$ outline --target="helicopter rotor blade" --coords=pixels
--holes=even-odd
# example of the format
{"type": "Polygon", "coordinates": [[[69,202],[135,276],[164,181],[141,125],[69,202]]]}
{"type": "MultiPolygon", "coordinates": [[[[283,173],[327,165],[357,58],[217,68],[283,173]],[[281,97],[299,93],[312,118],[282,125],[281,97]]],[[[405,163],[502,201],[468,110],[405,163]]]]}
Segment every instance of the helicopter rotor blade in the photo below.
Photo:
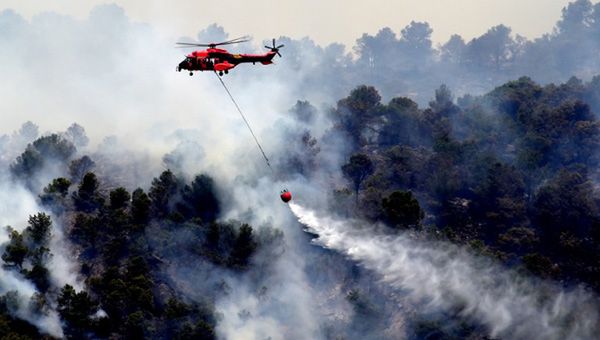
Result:
{"type": "Polygon", "coordinates": [[[225,41],[226,42],[230,42],[244,40],[249,40],[252,38],[248,35],[247,35],[233,39],[225,41]]]}
{"type": "Polygon", "coordinates": [[[189,43],[179,42],[175,43],[179,45],[185,45],[183,46],[177,46],[180,47],[207,47],[211,45],[207,44],[191,43],[189,43]]]}
{"type": "Polygon", "coordinates": [[[235,44],[250,41],[248,40],[241,40],[239,41],[226,42],[211,44],[215,46],[226,45],[235,44]]]}
{"type": "Polygon", "coordinates": [[[221,42],[217,43],[215,43],[215,45],[219,45],[232,44],[244,42],[250,41],[250,36],[243,36],[238,38],[237,38],[221,42]]]}
{"type": "Polygon", "coordinates": [[[277,49],[281,48],[285,46],[286,45],[282,44],[276,47],[277,49]]]}
{"type": "Polygon", "coordinates": [[[244,36],[242,37],[241,37],[226,41],[217,43],[211,43],[207,44],[203,43],[193,43],[177,42],[178,45],[185,45],[181,47],[215,47],[220,45],[224,45],[235,44],[249,41],[251,40],[249,36],[244,36]]]}

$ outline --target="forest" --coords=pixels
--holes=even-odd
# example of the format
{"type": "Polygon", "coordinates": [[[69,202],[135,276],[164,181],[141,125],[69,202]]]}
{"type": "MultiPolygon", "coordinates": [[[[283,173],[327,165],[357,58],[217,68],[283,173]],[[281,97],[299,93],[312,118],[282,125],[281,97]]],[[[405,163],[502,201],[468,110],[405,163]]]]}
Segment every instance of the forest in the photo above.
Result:
{"type": "MultiPolygon", "coordinates": [[[[600,4],[578,0],[566,6],[553,32],[532,41],[511,33],[503,24],[466,43],[458,34],[435,48],[430,39],[432,30],[427,23],[412,22],[397,35],[389,28],[358,38],[352,55],[337,43],[321,48],[308,39],[279,38],[286,46],[279,76],[293,78],[288,90],[295,95],[276,111],[286,119],[276,120],[259,135],[279,146],[271,148],[274,172],[261,173],[261,157],[235,172],[203,154],[227,153],[186,137],[174,150],[162,154],[158,165],[129,153],[128,142],[108,136],[96,149],[89,144],[94,125],[71,124],[65,131],[42,131],[36,122],[27,121],[16,131],[0,136],[0,213],[7,215],[17,214],[12,201],[22,200],[28,218],[0,226],[0,339],[226,339],[250,324],[262,338],[369,339],[493,339],[487,324],[469,315],[460,301],[445,310],[421,312],[428,301],[406,301],[397,290],[383,284],[381,274],[335,251],[317,246],[319,236],[305,231],[280,202],[264,204],[268,190],[286,180],[298,201],[319,205],[332,216],[371,225],[386,236],[451,245],[513,271],[516,280],[550,283],[568,292],[578,287],[594,298],[587,302],[595,308],[600,290],[600,154],[600,70],[598,33],[600,29],[600,4]],[[317,303],[301,301],[312,293],[317,303]]],[[[10,11],[0,12],[0,36],[0,43],[17,44],[12,38],[39,34],[39,28],[10,11]]],[[[101,18],[117,18],[127,36],[150,37],[145,27],[131,24],[117,6],[96,7],[86,25],[107,25],[101,18]]],[[[223,28],[214,24],[199,33],[199,41],[228,37],[223,28]]],[[[240,136],[239,153],[251,146],[249,136],[240,136]]],[[[109,62],[98,62],[99,71],[113,71],[109,62]]],[[[246,162],[248,155],[233,154],[238,162],[246,162]]],[[[137,125],[131,134],[147,135],[137,125]]],[[[215,134],[208,128],[197,135],[215,134]]],[[[217,101],[207,94],[203,101],[217,101]]]]}
{"type": "MultiPolygon", "coordinates": [[[[329,112],[332,123],[329,133],[343,133],[349,146],[347,162],[338,169],[347,181],[346,186],[329,188],[333,203],[330,209],[338,214],[383,223],[394,232],[413,231],[417,237],[436,238],[468,246],[473,253],[493,257],[528,274],[560,282],[564,285],[583,284],[598,292],[600,285],[598,249],[600,244],[599,195],[596,187],[600,122],[587,103],[600,92],[598,78],[586,84],[574,78],[565,84],[541,86],[526,77],[506,83],[483,96],[465,96],[455,100],[447,86],[441,85],[426,109],[402,96],[383,103],[376,88],[362,85],[354,89],[329,112]]],[[[262,226],[259,230],[241,220],[222,221],[219,185],[207,174],[198,174],[190,182],[168,169],[156,176],[149,188],[106,187],[93,171],[98,166],[88,155],[77,157],[73,140],[86,138],[81,126],[73,125],[67,133],[37,137],[10,166],[10,174],[27,186],[47,162],[55,162],[65,170],[64,177],[54,178],[37,196],[45,212],[32,212],[22,233],[8,227],[10,241],[4,247],[2,258],[4,268],[17,272],[38,289],[33,308],[39,313],[53,303],[65,325],[65,336],[70,338],[122,336],[128,338],[215,338],[214,328],[219,318],[211,301],[219,294],[226,294],[227,287],[214,287],[206,291],[203,303],[183,300],[165,272],[165,267],[174,259],[191,266],[204,262],[232,273],[259,272],[270,265],[267,257],[253,258],[258,252],[276,252],[283,242],[282,231],[262,226]],[[53,216],[66,223],[66,236],[75,248],[87,289],[78,291],[69,285],[52,287],[45,262],[52,256],[48,244],[53,231],[53,216]],[[178,254],[182,248],[188,249],[185,256],[178,254]]],[[[309,178],[318,168],[319,140],[304,136],[295,140],[306,152],[290,154],[286,167],[309,178]]],[[[35,327],[9,316],[15,297],[8,293],[2,297],[3,334],[38,337],[35,327]]],[[[309,102],[299,102],[289,111],[301,119],[318,112],[309,102]]],[[[349,291],[347,299],[366,309],[358,291],[349,291]]],[[[21,133],[37,128],[29,122],[21,128],[21,133]]]]}

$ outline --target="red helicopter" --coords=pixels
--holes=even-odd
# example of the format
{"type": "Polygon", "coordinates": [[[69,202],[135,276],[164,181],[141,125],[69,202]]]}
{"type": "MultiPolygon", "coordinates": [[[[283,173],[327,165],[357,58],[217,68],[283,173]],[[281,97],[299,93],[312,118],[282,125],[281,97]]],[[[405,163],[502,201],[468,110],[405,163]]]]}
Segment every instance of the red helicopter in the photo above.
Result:
{"type": "Polygon", "coordinates": [[[195,51],[186,56],[186,59],[179,63],[176,69],[179,73],[182,70],[188,70],[191,77],[194,71],[212,71],[217,72],[221,76],[228,73],[229,70],[241,63],[255,63],[259,62],[264,65],[272,64],[272,60],[276,54],[280,56],[279,49],[285,46],[283,45],[275,46],[275,39],[272,40],[272,47],[264,46],[271,51],[264,54],[257,55],[249,54],[233,54],[224,49],[217,48],[217,46],[241,43],[249,41],[249,37],[246,36],[222,42],[205,44],[177,42],[178,46],[183,48],[196,47],[209,47],[205,50],[195,51]]]}

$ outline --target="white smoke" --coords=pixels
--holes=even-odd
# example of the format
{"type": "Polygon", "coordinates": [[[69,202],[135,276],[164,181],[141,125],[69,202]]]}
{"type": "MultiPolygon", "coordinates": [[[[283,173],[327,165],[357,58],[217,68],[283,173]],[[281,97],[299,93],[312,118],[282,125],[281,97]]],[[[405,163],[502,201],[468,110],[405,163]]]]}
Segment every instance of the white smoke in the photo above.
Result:
{"type": "MultiPolygon", "coordinates": [[[[49,309],[38,311],[31,307],[37,291],[33,285],[20,274],[12,270],[8,270],[0,265],[0,296],[10,292],[16,292],[13,302],[9,309],[12,314],[37,326],[41,332],[57,337],[63,337],[62,327],[59,317],[55,310],[49,309]]],[[[4,253],[4,249],[9,239],[6,226],[10,226],[21,233],[25,227],[28,216],[43,211],[36,202],[35,198],[28,190],[17,184],[9,183],[4,180],[0,179],[0,238],[0,253],[4,253]]],[[[50,252],[55,254],[48,264],[51,282],[63,284],[68,283],[77,287],[81,286],[74,273],[72,261],[67,257],[66,250],[62,245],[63,239],[57,224],[53,223],[53,233],[50,245],[50,252]]]]}
{"type": "Polygon", "coordinates": [[[523,277],[489,260],[478,258],[455,246],[443,242],[430,243],[409,238],[405,235],[387,235],[357,220],[342,220],[318,214],[292,202],[290,208],[297,218],[311,232],[319,235],[314,242],[324,247],[341,252],[379,274],[382,281],[400,290],[407,292],[408,296],[418,302],[424,302],[428,308],[461,308],[462,316],[473,318],[488,327],[490,336],[523,339],[593,339],[600,328],[596,297],[580,288],[567,291],[546,283],[523,277]]]}
{"type": "Polygon", "coordinates": [[[62,338],[63,332],[59,316],[54,310],[48,310],[38,311],[33,309],[34,299],[37,292],[34,286],[18,274],[0,267],[0,296],[9,293],[14,300],[9,302],[9,310],[13,315],[29,322],[39,328],[40,332],[48,334],[55,337],[62,338]]]}
{"type": "Polygon", "coordinates": [[[67,283],[79,291],[84,289],[84,285],[79,274],[79,266],[73,259],[72,245],[66,240],[62,227],[57,218],[53,216],[53,233],[50,242],[49,248],[53,256],[51,257],[46,265],[49,272],[51,284],[55,287],[63,288],[67,283]]]}
{"type": "MultiPolygon", "coordinates": [[[[258,253],[254,258],[253,267],[260,269],[242,275],[231,275],[225,276],[230,292],[218,298],[215,305],[222,317],[216,327],[217,334],[224,339],[319,339],[319,328],[322,321],[316,298],[319,288],[311,284],[311,279],[304,271],[306,264],[305,256],[298,247],[303,240],[297,236],[301,233],[290,220],[290,216],[277,195],[284,184],[263,177],[254,185],[240,183],[234,187],[232,196],[227,198],[231,205],[224,219],[237,219],[251,224],[254,228],[254,235],[260,235],[261,226],[270,225],[279,227],[284,230],[282,248],[274,258],[272,253],[258,253]]],[[[301,187],[300,183],[293,186],[301,187]]]]}

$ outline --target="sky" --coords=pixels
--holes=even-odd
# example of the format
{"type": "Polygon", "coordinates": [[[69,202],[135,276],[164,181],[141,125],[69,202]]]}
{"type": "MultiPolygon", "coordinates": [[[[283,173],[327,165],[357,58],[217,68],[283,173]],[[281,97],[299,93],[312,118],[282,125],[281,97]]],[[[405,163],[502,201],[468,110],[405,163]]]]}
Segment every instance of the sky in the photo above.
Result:
{"type": "Polygon", "coordinates": [[[335,0],[247,0],[207,1],[123,0],[119,1],[85,0],[44,0],[0,0],[0,10],[11,8],[26,18],[30,18],[47,10],[82,19],[87,17],[91,9],[98,4],[115,3],[124,8],[128,16],[135,21],[150,23],[164,33],[173,36],[195,36],[198,31],[213,23],[217,23],[225,27],[232,37],[251,35],[256,39],[263,40],[284,35],[294,38],[309,36],[319,44],[324,45],[334,42],[344,43],[348,47],[353,46],[356,39],[364,33],[373,34],[386,25],[399,34],[400,30],[412,21],[427,21],[434,30],[432,38],[435,44],[445,42],[453,34],[459,34],[468,40],[480,35],[496,24],[504,24],[512,28],[513,32],[531,39],[551,31],[561,14],[561,9],[568,4],[568,0],[335,0]]]}

